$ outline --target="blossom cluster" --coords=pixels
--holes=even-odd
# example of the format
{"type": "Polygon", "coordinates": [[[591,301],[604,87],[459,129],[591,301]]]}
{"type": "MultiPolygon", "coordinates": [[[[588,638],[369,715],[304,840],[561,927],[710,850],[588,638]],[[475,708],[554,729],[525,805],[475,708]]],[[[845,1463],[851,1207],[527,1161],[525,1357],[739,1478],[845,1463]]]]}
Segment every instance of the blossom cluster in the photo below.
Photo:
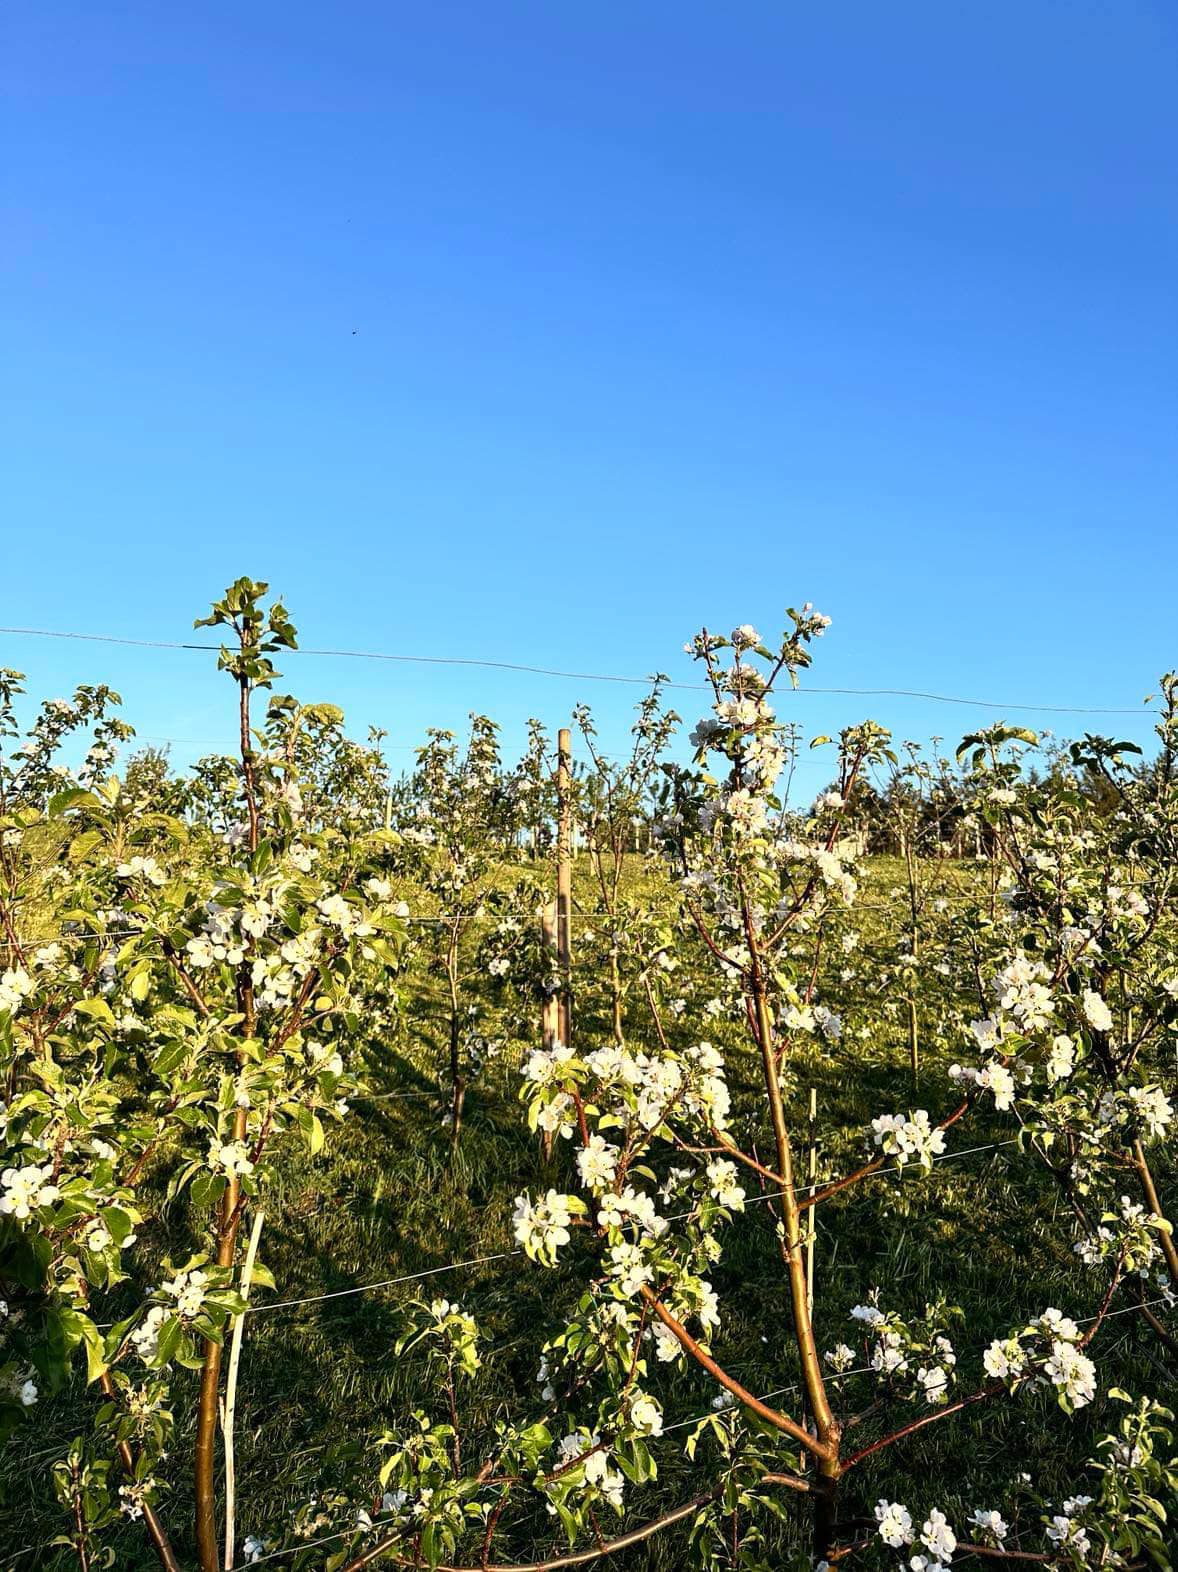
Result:
{"type": "MultiPolygon", "coordinates": [[[[956,1376],[957,1356],[947,1330],[950,1315],[944,1304],[927,1305],[923,1323],[910,1323],[893,1311],[882,1311],[877,1290],[865,1303],[854,1306],[850,1317],[869,1334],[869,1367],[894,1391],[935,1408],[946,1403],[956,1376]]],[[[826,1362],[836,1371],[849,1369],[856,1355],[844,1343],[825,1355],[826,1362]]]]}
{"type": "Polygon", "coordinates": [[[1070,1413],[1092,1402],[1096,1394],[1096,1365],[1083,1350],[1080,1330],[1075,1321],[1050,1307],[1033,1323],[1003,1339],[994,1339],[983,1353],[983,1365],[988,1377],[1005,1382],[1011,1391],[1024,1382],[1049,1385],[1055,1388],[1057,1400],[1064,1411],[1070,1413]]]}
{"type": "Polygon", "coordinates": [[[881,1497],[875,1507],[876,1534],[887,1547],[897,1549],[917,1544],[921,1547],[906,1563],[912,1572],[944,1572],[957,1548],[958,1537],[942,1510],[932,1508],[919,1530],[907,1506],[881,1497]]]}
{"type": "Polygon", "coordinates": [[[943,1129],[933,1126],[927,1110],[919,1109],[907,1115],[881,1115],[872,1120],[873,1140],[886,1156],[892,1157],[900,1169],[912,1161],[927,1170],[931,1168],[936,1157],[945,1152],[945,1134],[943,1129]]]}

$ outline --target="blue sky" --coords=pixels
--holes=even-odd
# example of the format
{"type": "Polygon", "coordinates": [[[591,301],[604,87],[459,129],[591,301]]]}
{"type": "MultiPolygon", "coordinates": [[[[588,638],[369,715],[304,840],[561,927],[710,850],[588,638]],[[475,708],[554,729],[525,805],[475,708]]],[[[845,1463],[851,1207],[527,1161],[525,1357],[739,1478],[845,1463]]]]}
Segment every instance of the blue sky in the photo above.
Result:
{"type": "MultiPolygon", "coordinates": [[[[3,624],[180,639],[226,581],[246,571],[282,590],[307,644],[689,677],[681,643],[698,625],[780,627],[783,606],[809,598],[835,619],[811,680],[824,686],[921,688],[1009,701],[1133,707],[1178,655],[1174,601],[1178,88],[1178,15],[1168,0],[876,4],[534,3],[145,4],[16,0],[5,25],[3,624]]],[[[529,713],[557,726],[579,696],[597,705],[606,746],[622,742],[634,692],[601,684],[309,658],[289,662],[290,687],[387,727],[402,750],[476,707],[499,717],[513,746],[529,713]]],[[[131,720],[186,761],[232,731],[228,694],[204,657],[0,636],[0,662],[26,670],[40,695],[100,679],[122,688],[131,720]]],[[[794,705],[804,724],[827,732],[871,712],[903,736],[957,736],[984,713],[901,700],[809,696],[794,705]]],[[[1058,729],[1148,735],[1143,718],[1043,718],[1058,729]]]]}

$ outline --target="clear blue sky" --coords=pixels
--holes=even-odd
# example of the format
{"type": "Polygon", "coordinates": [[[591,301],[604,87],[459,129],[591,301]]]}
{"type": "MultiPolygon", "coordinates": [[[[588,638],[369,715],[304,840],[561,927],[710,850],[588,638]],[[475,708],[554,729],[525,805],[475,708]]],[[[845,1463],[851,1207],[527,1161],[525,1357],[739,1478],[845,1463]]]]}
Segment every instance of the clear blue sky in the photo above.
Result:
{"type": "MultiPolygon", "coordinates": [[[[1178,13],[1170,0],[990,0],[986,3],[561,3],[539,0],[174,5],[15,0],[6,19],[2,623],[179,639],[228,579],[247,571],[281,588],[307,643],[688,676],[680,644],[699,624],[780,627],[782,606],[808,598],[834,617],[814,683],[927,688],[1008,700],[1134,706],[1178,655],[1174,592],[1178,336],[1178,13]]],[[[633,692],[580,683],[310,659],[288,665],[292,688],[389,727],[402,748],[476,706],[501,718],[513,744],[530,712],[557,725],[578,696],[597,703],[607,744],[623,737],[633,692]]],[[[113,681],[143,734],[176,737],[181,761],[233,732],[221,682],[200,657],[0,637],[0,662],[25,669],[42,695],[84,679],[113,681]]],[[[825,731],[872,712],[905,736],[958,735],[982,715],[916,703],[810,697],[797,703],[805,722],[825,731]]],[[[1129,718],[1089,724],[1142,738],[1149,728],[1129,718]]]]}

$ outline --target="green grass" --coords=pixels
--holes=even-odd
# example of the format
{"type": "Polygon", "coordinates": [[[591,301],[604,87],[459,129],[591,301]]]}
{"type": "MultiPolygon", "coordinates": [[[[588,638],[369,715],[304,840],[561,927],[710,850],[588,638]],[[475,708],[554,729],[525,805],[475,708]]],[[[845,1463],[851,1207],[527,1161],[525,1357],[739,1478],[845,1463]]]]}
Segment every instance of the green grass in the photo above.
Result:
{"type": "MultiPolygon", "coordinates": [[[[360,1104],[317,1159],[291,1146],[267,1195],[262,1253],[279,1286],[259,1302],[328,1294],[486,1254],[511,1251],[511,1200],[523,1187],[561,1183],[570,1162],[565,1150],[549,1168],[525,1128],[511,1062],[497,1061],[468,1094],[463,1142],[455,1159],[440,1123],[441,1003],[435,981],[422,970],[406,988],[406,1019],[396,1042],[372,1044],[372,1090],[417,1095],[360,1104]]],[[[546,1271],[517,1256],[399,1286],[250,1316],[237,1398],[238,1542],[251,1532],[285,1544],[292,1510],[312,1495],[374,1479],[376,1467],[356,1463],[371,1438],[413,1407],[444,1413],[420,1362],[393,1354],[401,1308],[416,1294],[457,1299],[486,1329],[489,1354],[468,1402],[469,1453],[497,1417],[535,1412],[538,1348],[575,1302],[586,1275],[585,1256],[570,1248],[557,1271],[546,1271]]],[[[820,1348],[855,1339],[847,1312],[875,1285],[883,1286],[887,1305],[915,1315],[938,1293],[967,1312],[956,1341],[967,1391],[988,1338],[1053,1304],[1078,1317],[1091,1313],[1101,1286],[1077,1264],[1054,1188],[1014,1146],[939,1164],[930,1177],[872,1179],[822,1208],[818,1232],[817,1319],[820,1348]]],[[[1071,1420],[1040,1394],[947,1419],[857,1471],[848,1483],[845,1511],[863,1511],[882,1492],[964,1513],[1009,1499],[1009,1484],[1024,1469],[1043,1494],[1066,1495],[1081,1487],[1080,1464],[1116,1416],[1104,1399],[1071,1420]]],[[[864,1129],[880,1108],[912,1107],[906,1045],[898,1022],[886,1023],[866,1043],[850,1037],[793,1065],[790,1109],[795,1129],[803,1129],[810,1085],[818,1090],[823,1174],[838,1174],[865,1154],[864,1129]]],[[[754,1205],[732,1226],[715,1280],[726,1313],[716,1355],[753,1390],[769,1391],[796,1380],[784,1287],[766,1205],[754,1205]]],[[[36,1419],[7,1446],[0,1504],[0,1565],[21,1571],[77,1565],[69,1551],[12,1552],[62,1531],[44,1463],[84,1427],[89,1397],[73,1389],[39,1406],[36,1419]]],[[[1135,1315],[1108,1321],[1095,1347],[1102,1385],[1164,1393],[1168,1375],[1135,1315]]],[[[193,1565],[189,1482],[195,1377],[180,1377],[171,1493],[162,1510],[186,1565],[193,1565]]],[[[659,1479],[653,1488],[627,1491],[634,1523],[698,1490],[710,1459],[688,1464],[678,1430],[658,1444],[659,1479]]],[[[669,1423],[708,1411],[715,1389],[688,1370],[658,1366],[650,1381],[669,1423]]],[[[540,1556],[557,1544],[554,1522],[533,1502],[514,1516],[499,1558],[540,1556]]],[[[671,1569],[682,1564],[682,1532],[674,1530],[608,1563],[622,1568],[671,1569]]],[[[144,1254],[183,1253],[195,1221],[181,1212],[143,1237],[144,1254]]],[[[155,1565],[139,1528],[129,1524],[113,1537],[117,1567],[132,1572],[155,1565]]],[[[943,1059],[931,1048],[918,1101],[937,1113],[951,1106],[943,1059]]],[[[751,1057],[735,1053],[729,1075],[739,1108],[759,1107],[751,1057]]],[[[1010,1124],[972,1121],[949,1141],[958,1149],[1009,1138],[1010,1124]]],[[[782,1556],[804,1541],[791,1515],[769,1533],[782,1556]]],[[[848,1412],[871,1401],[868,1382],[848,1383],[848,1412]]],[[[582,1041],[600,1037],[604,1022],[581,1014],[576,1025],[582,1041]]],[[[876,868],[877,888],[894,881],[895,868],[876,868]]],[[[870,1419],[854,1432],[856,1444],[876,1433],[870,1419]]],[[[634,1041],[647,1030],[635,1017],[634,1041]]]]}

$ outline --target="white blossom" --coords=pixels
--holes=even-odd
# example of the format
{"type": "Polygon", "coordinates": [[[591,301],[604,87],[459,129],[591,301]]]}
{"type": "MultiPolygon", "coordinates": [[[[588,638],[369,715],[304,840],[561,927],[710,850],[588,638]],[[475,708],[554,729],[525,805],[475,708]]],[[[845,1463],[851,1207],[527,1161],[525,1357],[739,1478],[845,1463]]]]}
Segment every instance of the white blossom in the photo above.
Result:
{"type": "Polygon", "coordinates": [[[1086,990],[1083,995],[1082,1006],[1085,1019],[1094,1030],[1103,1033],[1109,1032],[1113,1026],[1113,1018],[1108,1006],[1100,994],[1093,990],[1086,990]]]}
{"type": "Polygon", "coordinates": [[[12,967],[0,973],[0,1012],[6,1011],[14,1016],[23,1002],[33,991],[34,984],[27,971],[20,967],[12,967]]]}
{"type": "Polygon", "coordinates": [[[646,1394],[639,1393],[631,1400],[629,1413],[630,1423],[640,1434],[654,1436],[661,1434],[663,1427],[662,1413],[657,1402],[646,1394]]]}
{"type": "Polygon", "coordinates": [[[930,1553],[940,1561],[949,1561],[957,1547],[957,1539],[943,1512],[934,1508],[923,1525],[920,1537],[921,1542],[930,1553]]]}
{"type": "Polygon", "coordinates": [[[534,1203],[526,1193],[517,1196],[514,1206],[513,1233],[525,1250],[550,1264],[554,1262],[556,1250],[569,1242],[571,1235],[569,1229],[571,1218],[570,1198],[550,1188],[544,1197],[534,1203]]]}
{"type": "Polygon", "coordinates": [[[918,1367],[917,1378],[927,1402],[933,1407],[947,1402],[948,1382],[948,1373],[942,1366],[918,1367]]]}
{"type": "Polygon", "coordinates": [[[1008,1534],[1008,1525],[998,1510],[977,1508],[967,1521],[974,1528],[982,1535],[987,1543],[1000,1546],[1008,1534]]]}
{"type": "Polygon", "coordinates": [[[52,1165],[40,1166],[32,1165],[21,1168],[6,1168],[0,1176],[3,1192],[0,1196],[0,1212],[22,1221],[28,1219],[34,1210],[51,1204],[58,1199],[60,1192],[58,1186],[52,1182],[52,1165]]]}
{"type": "Polygon", "coordinates": [[[716,1159],[707,1164],[707,1176],[710,1190],[713,1197],[721,1206],[734,1211],[743,1211],[746,1192],[744,1188],[737,1183],[738,1174],[735,1164],[725,1159],[716,1159]]]}
{"type": "Polygon", "coordinates": [[[143,1322],[130,1334],[130,1341],[136,1352],[144,1362],[150,1362],[157,1354],[159,1337],[167,1313],[163,1306],[153,1306],[148,1310],[143,1322]]]}
{"type": "Polygon", "coordinates": [[[230,1176],[243,1176],[251,1174],[255,1166],[249,1154],[249,1149],[244,1141],[223,1142],[219,1139],[215,1139],[210,1146],[206,1165],[215,1172],[222,1172],[230,1176]]]}
{"type": "Polygon", "coordinates": [[[920,1109],[906,1117],[902,1115],[882,1115],[872,1121],[875,1142],[886,1154],[895,1158],[897,1167],[902,1167],[914,1159],[929,1168],[934,1157],[945,1150],[945,1135],[943,1130],[931,1126],[927,1111],[920,1109]]]}
{"type": "Polygon", "coordinates": [[[875,1508],[878,1535],[890,1548],[899,1548],[913,1541],[913,1521],[910,1513],[906,1507],[899,1503],[889,1502],[884,1498],[880,1498],[875,1508]]]}
{"type": "Polygon", "coordinates": [[[199,1314],[204,1303],[208,1274],[199,1268],[177,1272],[173,1278],[163,1284],[160,1291],[176,1300],[176,1313],[183,1317],[192,1318],[199,1314]]]}
{"type": "Polygon", "coordinates": [[[1093,1361],[1085,1355],[1072,1342],[1054,1341],[1043,1369],[1054,1385],[1062,1391],[1075,1409],[1084,1406],[1094,1400],[1096,1371],[1093,1361]]]}
{"type": "Polygon", "coordinates": [[[166,883],[166,875],[154,858],[137,855],[126,861],[118,864],[116,870],[117,875],[122,878],[141,877],[151,884],[158,887],[166,883]]]}
{"type": "Polygon", "coordinates": [[[576,1160],[579,1176],[587,1188],[597,1191],[612,1183],[616,1173],[619,1156],[618,1149],[608,1143],[598,1134],[592,1134],[587,1146],[578,1152],[576,1160]]]}

